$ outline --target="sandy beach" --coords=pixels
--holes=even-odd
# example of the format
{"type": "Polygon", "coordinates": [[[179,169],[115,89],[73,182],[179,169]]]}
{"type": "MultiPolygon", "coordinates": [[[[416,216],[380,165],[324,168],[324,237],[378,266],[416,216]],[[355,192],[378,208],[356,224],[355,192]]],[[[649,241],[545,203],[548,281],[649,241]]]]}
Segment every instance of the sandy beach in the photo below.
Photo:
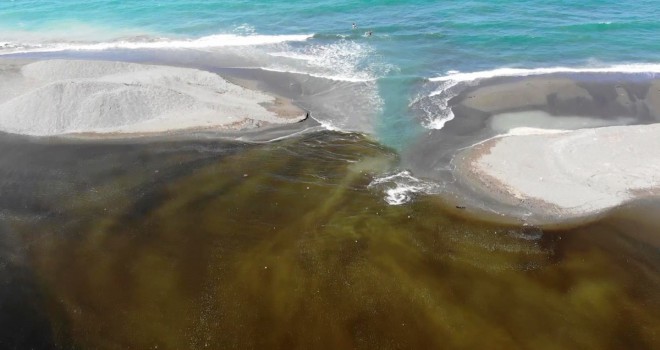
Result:
{"type": "Polygon", "coordinates": [[[168,133],[180,131],[246,131],[268,126],[296,123],[305,120],[307,113],[287,99],[237,85],[229,82],[216,74],[196,69],[118,62],[70,60],[27,61],[5,60],[0,63],[0,131],[33,136],[76,135],[123,136],[168,133]]]}

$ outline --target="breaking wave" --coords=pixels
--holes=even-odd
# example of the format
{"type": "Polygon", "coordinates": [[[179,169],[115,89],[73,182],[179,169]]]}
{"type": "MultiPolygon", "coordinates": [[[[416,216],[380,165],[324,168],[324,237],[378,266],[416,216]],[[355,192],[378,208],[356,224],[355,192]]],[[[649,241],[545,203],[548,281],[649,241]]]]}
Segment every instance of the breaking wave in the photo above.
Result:
{"type": "Polygon", "coordinates": [[[146,36],[141,36],[102,42],[46,42],[24,43],[7,41],[0,44],[0,55],[5,55],[23,53],[74,51],[96,51],[116,49],[199,49],[223,47],[269,45],[297,41],[305,41],[313,37],[313,34],[290,35],[246,35],[224,34],[216,34],[193,39],[175,39],[146,36]]]}

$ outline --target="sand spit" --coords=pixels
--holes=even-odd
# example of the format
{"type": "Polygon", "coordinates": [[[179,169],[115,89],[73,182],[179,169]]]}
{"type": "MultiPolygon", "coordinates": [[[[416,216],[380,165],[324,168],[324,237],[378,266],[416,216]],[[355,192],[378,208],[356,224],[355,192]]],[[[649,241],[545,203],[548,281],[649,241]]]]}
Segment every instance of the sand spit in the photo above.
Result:
{"type": "Polygon", "coordinates": [[[521,222],[551,226],[578,223],[595,218],[606,210],[640,197],[654,195],[660,187],[660,125],[660,83],[653,75],[589,74],[558,75],[529,77],[499,77],[460,86],[464,89],[447,103],[456,117],[446,123],[442,129],[430,130],[401,158],[416,177],[433,179],[442,182],[456,205],[473,211],[486,220],[521,222]]]}
{"type": "Polygon", "coordinates": [[[195,69],[116,62],[64,60],[52,60],[29,63],[10,61],[0,63],[0,131],[37,136],[72,134],[133,134],[160,133],[184,130],[240,130],[253,129],[264,125],[294,123],[305,119],[305,112],[286,100],[230,83],[216,74],[195,69]]]}
{"type": "Polygon", "coordinates": [[[453,160],[456,169],[466,177],[467,182],[477,190],[490,195],[501,202],[524,209],[534,215],[552,220],[562,220],[590,215],[619,205],[633,199],[660,194],[660,123],[649,125],[618,126],[560,132],[540,132],[502,136],[491,139],[462,151],[453,160]]]}

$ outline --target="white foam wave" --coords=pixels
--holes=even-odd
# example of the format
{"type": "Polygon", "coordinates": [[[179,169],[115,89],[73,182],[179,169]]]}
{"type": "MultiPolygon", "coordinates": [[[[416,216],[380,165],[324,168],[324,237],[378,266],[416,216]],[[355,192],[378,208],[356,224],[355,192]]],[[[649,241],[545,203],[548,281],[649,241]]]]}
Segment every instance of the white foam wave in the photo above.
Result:
{"type": "Polygon", "coordinates": [[[272,62],[268,68],[274,70],[308,74],[312,76],[345,81],[359,82],[374,80],[390,71],[393,67],[382,62],[374,54],[374,49],[368,44],[343,39],[335,42],[322,44],[314,43],[300,47],[285,46],[282,50],[268,54],[273,57],[283,58],[272,62]]]}
{"type": "Polygon", "coordinates": [[[437,194],[441,189],[441,184],[426,181],[416,178],[408,171],[402,171],[395,174],[374,179],[369,185],[368,188],[379,187],[384,187],[385,196],[384,199],[389,205],[400,205],[410,202],[415,194],[418,193],[437,194]]]}
{"type": "Polygon", "coordinates": [[[459,81],[442,81],[438,87],[431,93],[427,95],[419,96],[412,101],[409,105],[410,107],[414,106],[419,109],[424,113],[424,117],[421,124],[426,128],[431,129],[442,129],[446,123],[453,119],[454,115],[449,105],[450,99],[456,96],[455,89],[458,84],[462,82],[459,81]]]}
{"type": "Polygon", "coordinates": [[[599,67],[554,67],[526,69],[522,68],[500,68],[492,70],[465,73],[459,72],[453,72],[444,76],[430,78],[429,81],[451,81],[458,82],[471,81],[496,77],[517,77],[543,75],[563,73],[611,73],[634,74],[656,74],[660,73],[660,64],[642,63],[637,64],[623,64],[599,67]]]}
{"type": "Polygon", "coordinates": [[[4,49],[0,45],[0,55],[36,52],[86,51],[97,51],[113,49],[201,49],[221,47],[244,46],[253,46],[277,44],[286,42],[301,41],[305,41],[313,37],[313,34],[290,35],[249,35],[217,34],[194,39],[146,38],[142,37],[133,39],[91,43],[87,42],[59,42],[37,43],[22,43],[10,42],[4,43],[4,49]]]}
{"type": "Polygon", "coordinates": [[[441,85],[426,97],[434,100],[423,105],[419,99],[413,103],[418,103],[426,115],[423,126],[429,129],[442,129],[446,123],[453,119],[454,115],[448,105],[450,100],[461,90],[457,88],[460,84],[475,84],[481,80],[499,77],[516,77],[539,76],[553,74],[645,74],[653,76],[660,73],[660,64],[644,63],[624,64],[594,67],[553,67],[524,69],[526,68],[501,68],[490,70],[465,73],[453,70],[448,71],[446,75],[427,79],[431,82],[437,82],[441,85]]]}

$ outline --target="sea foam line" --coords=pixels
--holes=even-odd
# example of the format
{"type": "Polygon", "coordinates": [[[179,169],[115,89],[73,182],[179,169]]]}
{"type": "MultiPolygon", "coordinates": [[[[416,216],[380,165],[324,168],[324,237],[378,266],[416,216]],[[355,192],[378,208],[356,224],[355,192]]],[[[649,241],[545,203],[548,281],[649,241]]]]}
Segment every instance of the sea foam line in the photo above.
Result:
{"type": "Polygon", "coordinates": [[[501,68],[490,70],[465,73],[454,71],[447,75],[428,79],[433,82],[446,81],[462,82],[497,77],[507,77],[543,75],[561,73],[612,73],[635,74],[655,74],[660,73],[660,64],[641,63],[639,64],[623,64],[601,67],[580,67],[576,68],[566,67],[558,67],[536,68],[529,69],[521,68],[501,68]]]}
{"type": "Polygon", "coordinates": [[[249,35],[245,36],[230,34],[216,34],[195,39],[183,40],[176,40],[164,38],[157,38],[154,40],[122,40],[106,42],[88,43],[38,43],[30,44],[4,43],[5,49],[0,48],[0,55],[4,55],[21,53],[40,52],[81,51],[98,51],[112,49],[198,49],[220,47],[243,46],[253,46],[275,44],[286,42],[299,41],[305,41],[313,37],[313,34],[290,35],[249,35]]]}
{"type": "Polygon", "coordinates": [[[439,87],[427,96],[436,98],[434,111],[439,111],[439,115],[433,115],[430,109],[422,109],[428,114],[423,126],[429,129],[442,129],[446,123],[450,121],[455,117],[448,104],[451,99],[457,95],[457,91],[453,91],[460,83],[475,83],[481,80],[498,77],[520,77],[567,73],[580,74],[584,73],[589,74],[647,74],[651,75],[660,74],[660,64],[644,63],[636,64],[620,64],[608,66],[596,67],[570,67],[524,68],[499,68],[491,70],[464,73],[455,70],[449,71],[447,75],[431,78],[427,81],[441,83],[439,87]]]}

